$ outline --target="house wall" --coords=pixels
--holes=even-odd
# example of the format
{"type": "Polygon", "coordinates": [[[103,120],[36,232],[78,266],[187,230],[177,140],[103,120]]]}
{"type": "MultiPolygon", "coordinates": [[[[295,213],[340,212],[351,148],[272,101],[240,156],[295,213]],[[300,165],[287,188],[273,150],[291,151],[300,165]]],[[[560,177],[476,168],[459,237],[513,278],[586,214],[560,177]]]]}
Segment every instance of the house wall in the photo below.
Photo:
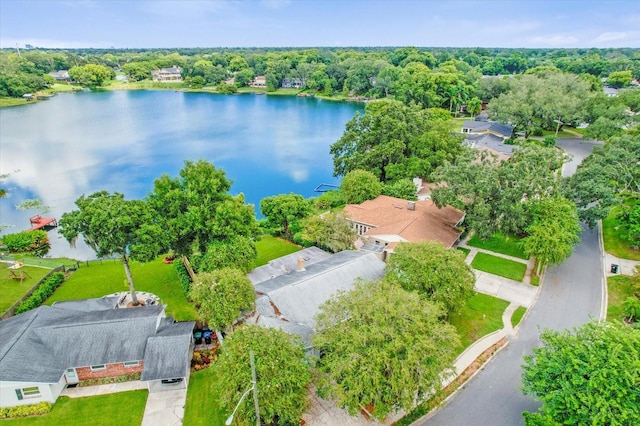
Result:
{"type": "Polygon", "coordinates": [[[104,370],[92,371],[90,366],[76,368],[79,381],[110,377],[114,377],[137,373],[141,373],[143,368],[143,362],[141,359],[138,366],[130,367],[125,367],[123,363],[118,363],[106,364],[104,370]]]}
{"type": "Polygon", "coordinates": [[[54,403],[62,391],[65,387],[66,383],[63,375],[57,383],[45,383],[23,382],[0,382],[0,407],[10,407],[24,405],[29,405],[44,402],[54,403]],[[38,387],[40,394],[37,396],[29,396],[19,400],[16,390],[27,388],[38,387]]]}

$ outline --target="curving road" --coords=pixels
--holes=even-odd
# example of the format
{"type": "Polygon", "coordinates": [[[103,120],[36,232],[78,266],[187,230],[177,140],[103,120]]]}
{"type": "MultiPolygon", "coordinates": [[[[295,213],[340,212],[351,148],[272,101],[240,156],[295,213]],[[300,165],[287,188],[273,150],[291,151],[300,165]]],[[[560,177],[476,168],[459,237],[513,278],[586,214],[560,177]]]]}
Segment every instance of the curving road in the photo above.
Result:
{"type": "MultiPolygon", "coordinates": [[[[497,354],[493,360],[460,390],[458,394],[441,410],[427,420],[415,424],[456,426],[483,425],[510,426],[523,424],[522,411],[536,411],[540,404],[531,398],[523,395],[520,389],[522,357],[540,345],[539,332],[545,328],[559,330],[574,327],[599,317],[602,303],[603,264],[597,229],[591,230],[585,227],[579,244],[569,259],[560,265],[548,269],[544,277],[537,302],[521,323],[518,335],[509,337],[509,345],[497,354]]],[[[560,139],[557,144],[573,156],[572,161],[564,166],[564,175],[572,174],[584,157],[590,153],[596,143],[584,142],[578,139],[560,139]]]]}

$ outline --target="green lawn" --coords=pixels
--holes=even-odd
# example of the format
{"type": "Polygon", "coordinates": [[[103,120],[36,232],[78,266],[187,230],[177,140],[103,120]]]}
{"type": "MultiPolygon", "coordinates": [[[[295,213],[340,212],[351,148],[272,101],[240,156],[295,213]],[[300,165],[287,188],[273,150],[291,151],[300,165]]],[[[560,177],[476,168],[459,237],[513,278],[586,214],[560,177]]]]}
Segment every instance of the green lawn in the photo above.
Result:
{"type": "Polygon", "coordinates": [[[26,101],[27,100],[21,98],[5,97],[0,97],[0,108],[3,107],[15,106],[22,105],[26,105],[32,102],[26,101]]]}
{"type": "Polygon", "coordinates": [[[456,249],[464,253],[465,254],[465,258],[467,257],[471,250],[467,248],[463,247],[456,247],[456,249]]]}
{"type": "Polygon", "coordinates": [[[523,280],[526,269],[526,264],[502,258],[484,253],[478,252],[470,265],[475,269],[521,282],[523,280]]]}
{"type": "Polygon", "coordinates": [[[190,376],[185,408],[183,423],[184,426],[194,426],[223,425],[226,418],[230,413],[225,413],[221,412],[218,399],[216,380],[215,367],[213,366],[206,369],[194,372],[190,376]]]}
{"type": "Polygon", "coordinates": [[[640,250],[632,249],[626,237],[625,239],[620,229],[621,224],[616,216],[622,207],[613,207],[608,217],[602,220],[603,236],[605,251],[612,254],[617,257],[627,259],[636,260],[640,260],[640,250]]]}
{"type": "Polygon", "coordinates": [[[519,306],[513,313],[511,319],[511,326],[515,328],[519,323],[526,312],[526,308],[521,306],[519,306]]]}
{"type": "Polygon", "coordinates": [[[51,270],[49,269],[29,266],[25,266],[13,271],[18,274],[22,272],[28,274],[28,277],[22,281],[12,279],[8,267],[11,264],[5,263],[0,263],[0,314],[4,313],[30,289],[51,270]]]}
{"type": "Polygon", "coordinates": [[[257,257],[253,262],[252,269],[266,264],[271,260],[296,252],[302,249],[298,246],[285,240],[268,235],[263,235],[261,239],[256,243],[257,257]]]}
{"type": "Polygon", "coordinates": [[[36,417],[9,419],[0,421],[4,425],[70,425],[114,426],[129,425],[141,425],[148,394],[148,390],[139,390],[80,398],[59,397],[51,412],[45,415],[36,417]]]}
{"type": "Polygon", "coordinates": [[[528,261],[529,258],[519,245],[520,238],[512,236],[505,236],[501,234],[496,234],[486,241],[482,240],[475,235],[467,241],[467,245],[495,252],[523,259],[528,261]]]}
{"type": "Polygon", "coordinates": [[[461,133],[462,125],[466,120],[470,120],[470,118],[452,118],[448,123],[450,127],[450,129],[454,132],[461,133]]]}
{"type": "Polygon", "coordinates": [[[468,300],[464,308],[458,313],[450,316],[450,322],[457,330],[460,336],[462,345],[460,349],[460,353],[474,342],[484,336],[499,329],[503,328],[502,315],[510,302],[488,295],[477,293],[468,300]]]}
{"type": "MultiPolygon", "coordinates": [[[[80,264],[80,268],[68,278],[45,303],[49,305],[56,301],[71,300],[100,297],[117,292],[128,291],[128,286],[125,281],[125,274],[124,269],[119,259],[95,261],[80,264]]],[[[173,316],[177,321],[193,320],[198,319],[194,307],[187,301],[172,264],[163,264],[161,256],[154,261],[143,264],[132,261],[130,265],[136,290],[148,292],[155,294],[167,305],[166,311],[168,316],[173,316]]]]}
{"type": "Polygon", "coordinates": [[[608,296],[607,321],[618,320],[622,320],[624,315],[622,305],[624,301],[627,297],[633,296],[630,284],[630,276],[618,275],[607,278],[608,296]]]}

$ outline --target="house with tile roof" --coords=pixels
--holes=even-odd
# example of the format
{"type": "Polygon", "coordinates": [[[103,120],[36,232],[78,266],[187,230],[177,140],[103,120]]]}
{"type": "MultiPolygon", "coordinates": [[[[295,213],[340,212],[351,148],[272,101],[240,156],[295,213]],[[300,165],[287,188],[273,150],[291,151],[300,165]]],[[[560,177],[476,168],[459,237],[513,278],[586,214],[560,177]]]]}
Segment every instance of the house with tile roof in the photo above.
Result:
{"type": "Polygon", "coordinates": [[[141,381],[147,382],[150,393],[167,388],[162,382],[176,382],[171,388],[187,388],[193,344],[192,334],[195,322],[176,322],[171,318],[167,318],[162,305],[123,309],[114,309],[112,304],[115,300],[96,301],[90,298],[86,304],[74,303],[43,306],[0,322],[0,407],[34,404],[45,401],[53,403],[68,384],[75,384],[79,381],[141,373],[141,381]]]}
{"type": "Polygon", "coordinates": [[[446,247],[451,247],[457,242],[462,232],[458,227],[464,219],[465,213],[451,206],[437,207],[434,202],[428,199],[413,201],[409,201],[389,196],[381,195],[375,199],[366,201],[361,204],[348,204],[344,209],[345,214],[364,242],[385,247],[385,252],[390,253],[398,243],[405,242],[438,241],[446,247]]]}
{"type": "MultiPolygon", "coordinates": [[[[342,291],[351,291],[358,279],[374,280],[383,277],[385,265],[375,254],[352,250],[349,250],[326,256],[315,254],[313,263],[306,263],[303,257],[298,257],[295,268],[274,277],[253,284],[257,295],[255,315],[247,320],[262,326],[279,328],[286,332],[300,336],[308,350],[312,349],[311,338],[316,326],[315,318],[320,306],[333,296],[342,291]]],[[[293,255],[305,256],[298,252],[293,255]]]]}

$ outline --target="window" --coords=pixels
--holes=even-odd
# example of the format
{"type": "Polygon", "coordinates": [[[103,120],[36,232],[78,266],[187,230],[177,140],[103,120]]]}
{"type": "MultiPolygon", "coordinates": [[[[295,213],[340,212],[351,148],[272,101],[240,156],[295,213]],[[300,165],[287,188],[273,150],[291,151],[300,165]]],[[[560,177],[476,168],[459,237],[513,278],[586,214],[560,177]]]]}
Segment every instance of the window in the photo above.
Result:
{"type": "Polygon", "coordinates": [[[105,370],[106,368],[106,366],[104,365],[94,365],[90,367],[91,371],[98,371],[105,370]]]}
{"type": "Polygon", "coordinates": [[[140,366],[139,365],[139,361],[128,361],[123,363],[123,366],[127,368],[134,367],[140,366]]]}
{"type": "Polygon", "coordinates": [[[39,387],[35,386],[36,387],[29,387],[15,390],[16,394],[18,400],[21,400],[31,398],[36,398],[41,396],[40,392],[39,387]]]}

